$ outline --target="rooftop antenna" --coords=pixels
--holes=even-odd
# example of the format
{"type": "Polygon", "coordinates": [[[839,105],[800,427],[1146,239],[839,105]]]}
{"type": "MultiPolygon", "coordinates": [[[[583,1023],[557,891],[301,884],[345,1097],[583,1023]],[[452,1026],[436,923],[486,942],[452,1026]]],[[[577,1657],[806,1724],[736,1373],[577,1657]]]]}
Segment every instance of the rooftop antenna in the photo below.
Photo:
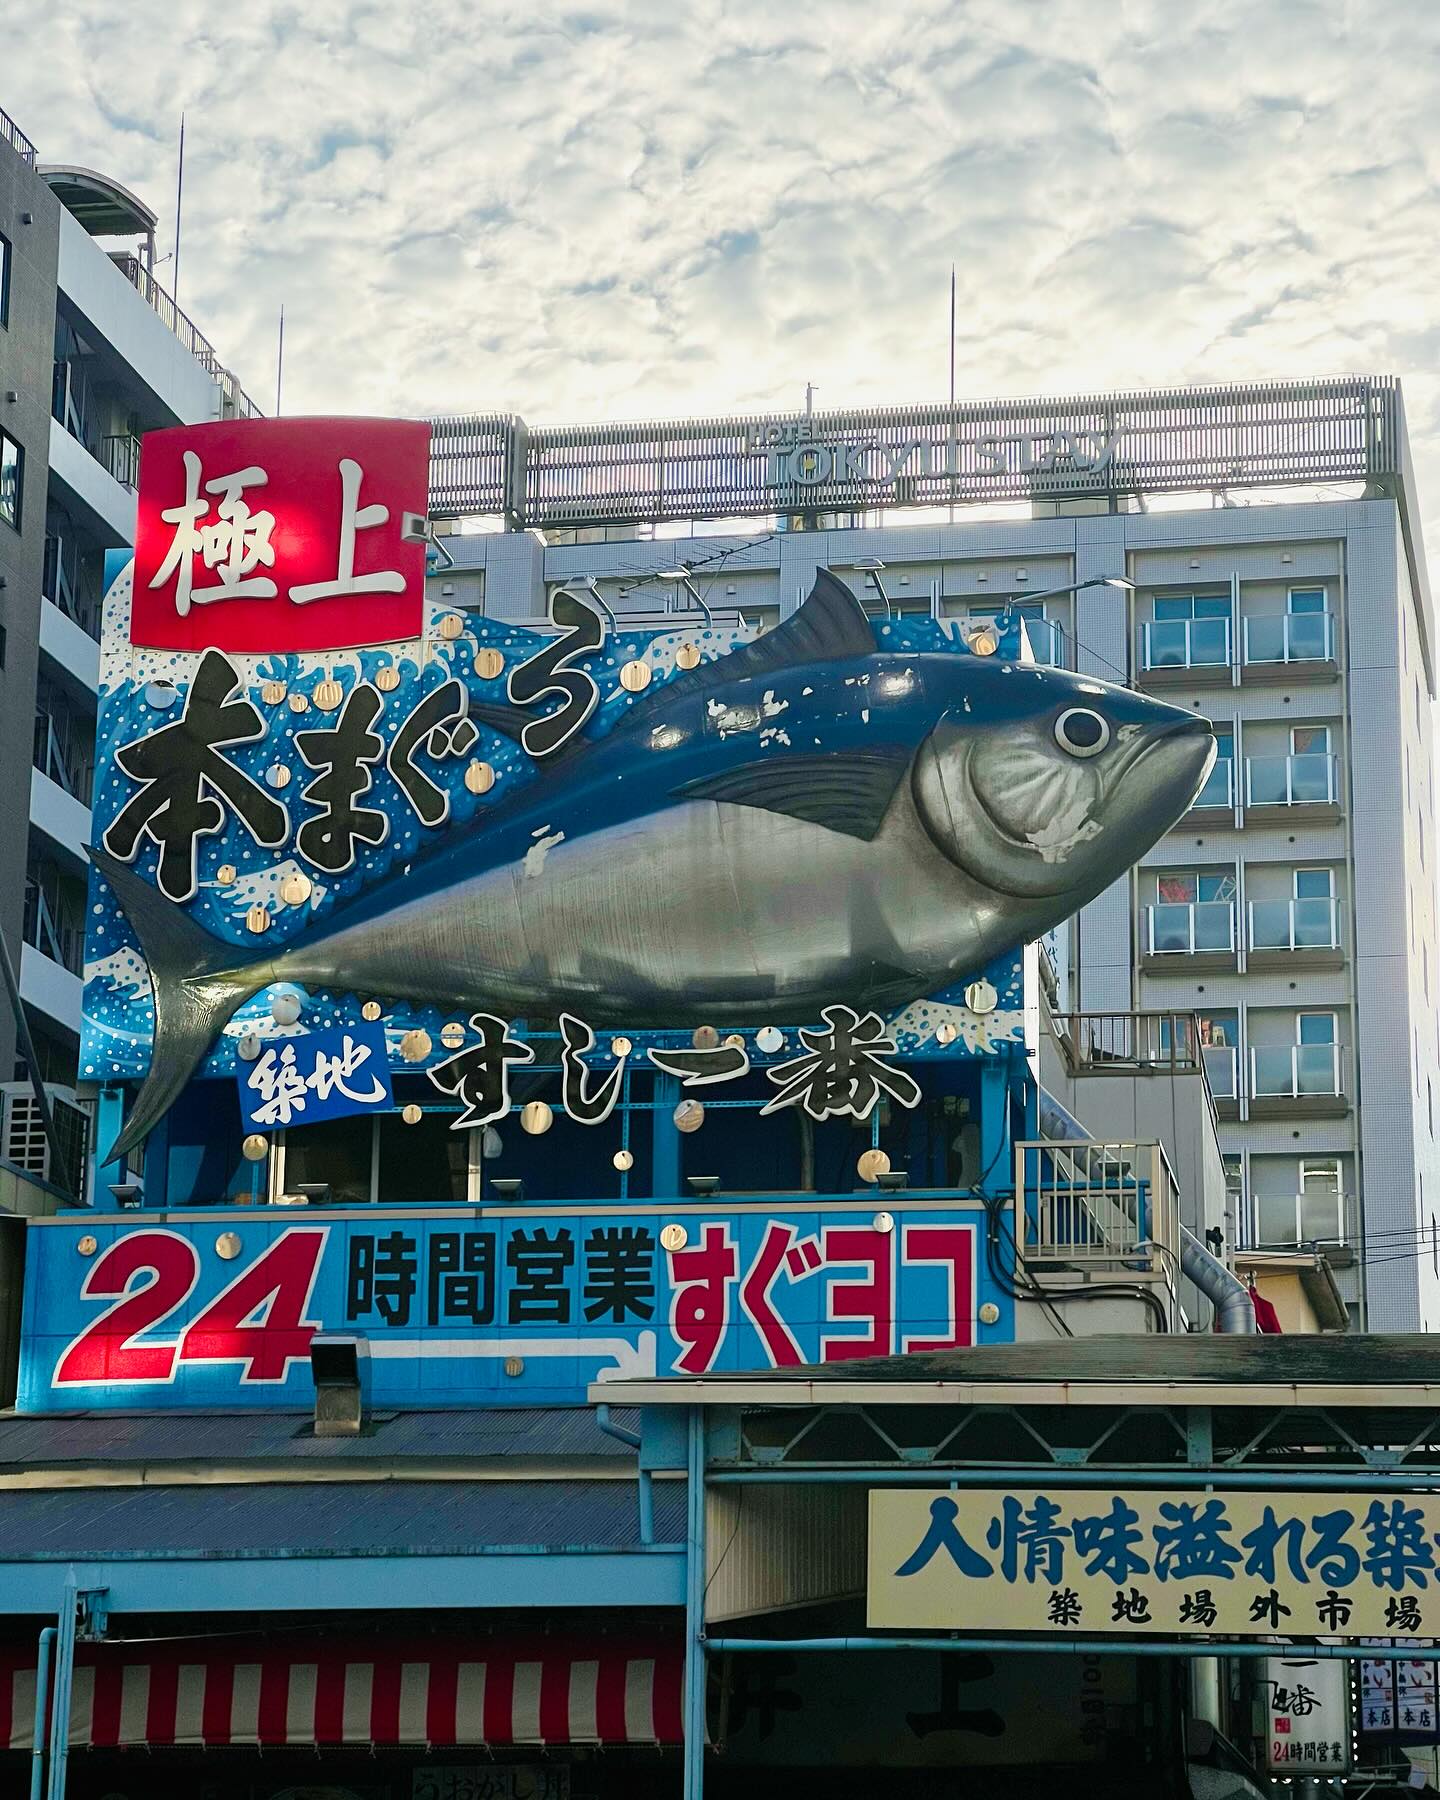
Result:
{"type": "Polygon", "coordinates": [[[814,395],[817,390],[815,384],[807,382],[805,393],[805,410],[807,419],[813,417],[813,401],[814,395]]]}
{"type": "Polygon", "coordinates": [[[173,258],[175,263],[172,278],[172,297],[178,308],[180,262],[184,151],[185,137],[185,115],[182,110],[180,123],[177,168],[176,208],[173,258]]]}
{"type": "Polygon", "coordinates": [[[284,332],[284,306],[281,302],[279,313],[275,412],[277,419],[281,413],[283,370],[284,332]]]}

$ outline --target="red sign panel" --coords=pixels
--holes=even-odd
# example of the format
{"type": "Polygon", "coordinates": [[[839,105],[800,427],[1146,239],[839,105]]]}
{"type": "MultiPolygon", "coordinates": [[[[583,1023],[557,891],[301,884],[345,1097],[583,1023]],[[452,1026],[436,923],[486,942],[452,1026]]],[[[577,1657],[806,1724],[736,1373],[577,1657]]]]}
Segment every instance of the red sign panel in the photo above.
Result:
{"type": "Polygon", "coordinates": [[[210,647],[243,653],[320,651],[414,638],[422,631],[425,544],[404,538],[406,514],[426,516],[431,426],[424,422],[362,418],[289,418],[230,421],[151,432],[142,441],[130,641],[148,647],[195,651],[210,647]]]}

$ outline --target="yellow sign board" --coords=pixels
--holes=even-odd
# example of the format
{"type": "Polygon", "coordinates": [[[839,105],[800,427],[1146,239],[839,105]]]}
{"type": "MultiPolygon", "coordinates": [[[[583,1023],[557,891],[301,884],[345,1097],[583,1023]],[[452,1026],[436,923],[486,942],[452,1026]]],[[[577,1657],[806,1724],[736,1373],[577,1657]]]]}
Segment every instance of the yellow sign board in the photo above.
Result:
{"type": "Polygon", "coordinates": [[[1022,1490],[871,1490],[866,1615],[873,1628],[1093,1634],[1160,1633],[1175,1636],[1440,1636],[1440,1496],[1337,1493],[1082,1490],[1041,1488],[1022,1490]]]}

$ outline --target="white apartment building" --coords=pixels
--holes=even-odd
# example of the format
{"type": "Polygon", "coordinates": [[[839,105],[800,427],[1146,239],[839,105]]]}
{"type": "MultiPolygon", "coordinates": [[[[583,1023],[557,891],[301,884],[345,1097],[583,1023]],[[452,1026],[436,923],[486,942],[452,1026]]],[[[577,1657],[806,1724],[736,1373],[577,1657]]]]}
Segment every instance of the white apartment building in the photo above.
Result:
{"type": "MultiPolygon", "coordinates": [[[[99,616],[107,554],[133,545],[140,438],[147,429],[249,414],[251,402],[154,275],[155,213],[104,174],[45,162],[15,123],[0,115],[0,843],[0,926],[17,970],[26,1026],[61,1121],[71,1129],[82,982],[82,954],[98,670],[99,616]]],[[[0,1157],[44,1177],[49,1152],[18,1053],[9,1007],[0,1003],[0,1157]]]]}
{"type": "Polygon", "coordinates": [[[443,537],[454,566],[433,571],[452,605],[537,624],[559,583],[582,581],[620,623],[703,606],[768,627],[800,603],[820,565],[848,579],[875,613],[924,611],[962,630],[1019,607],[1037,658],[1157,691],[1214,719],[1222,754],[1189,816],[1049,947],[1056,1013],[1082,1038],[1156,1056],[1199,1050],[1207,1070],[1228,1168],[1231,1246],[1326,1249],[1354,1321],[1383,1332],[1440,1325],[1440,1164],[1435,1141],[1435,1092],[1440,1076],[1433,767],[1434,632],[1398,385],[1359,377],[1350,381],[827,416],[528,431],[518,420],[437,420],[431,509],[442,517],[495,513],[504,529],[443,537]],[[685,519],[747,512],[705,529],[685,519]]]}

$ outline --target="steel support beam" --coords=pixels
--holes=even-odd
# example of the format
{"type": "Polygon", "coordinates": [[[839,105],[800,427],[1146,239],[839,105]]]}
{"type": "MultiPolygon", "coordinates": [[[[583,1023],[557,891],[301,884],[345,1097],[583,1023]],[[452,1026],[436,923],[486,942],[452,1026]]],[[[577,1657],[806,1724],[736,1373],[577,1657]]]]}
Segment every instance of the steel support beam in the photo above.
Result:
{"type": "Polygon", "coordinates": [[[683,1726],[683,1800],[702,1800],[706,1727],[706,1691],[707,1671],[704,1640],[705,1557],[705,1422],[703,1409],[693,1406],[687,1416],[687,1506],[686,1629],[683,1726]]]}
{"type": "Polygon", "coordinates": [[[856,1467],[821,1469],[798,1466],[712,1470],[706,1475],[710,1485],[758,1484],[769,1485],[861,1485],[877,1487],[1041,1487],[1094,1489],[1119,1486],[1129,1489],[1296,1490],[1342,1492],[1353,1490],[1440,1492],[1440,1471],[1397,1470],[1368,1467],[1326,1472],[1292,1469],[1278,1464],[1267,1472],[1254,1470],[1196,1469],[1057,1468],[1050,1464],[1003,1468],[930,1466],[925,1468],[871,1464],[856,1467]]]}
{"type": "Polygon", "coordinates": [[[65,1800],[77,1616],[77,1584],[72,1571],[63,1588],[54,1653],[54,1674],[50,1713],[50,1761],[47,1800],[65,1800]]]}
{"type": "MultiPolygon", "coordinates": [[[[1214,1658],[1252,1658],[1277,1657],[1324,1660],[1355,1660],[1383,1655],[1372,1645],[1358,1642],[1341,1644],[1287,1641],[1243,1642],[1203,1639],[1192,1642],[1156,1641],[1135,1636],[1072,1638],[1051,1634],[1039,1639],[973,1635],[876,1637],[857,1635],[807,1639],[724,1637],[703,1640],[708,1655],[825,1652],[909,1651],[1062,1654],[1096,1656],[1214,1658]]],[[[1440,1663],[1440,1644],[1403,1648],[1405,1658],[1440,1663]]]]}

